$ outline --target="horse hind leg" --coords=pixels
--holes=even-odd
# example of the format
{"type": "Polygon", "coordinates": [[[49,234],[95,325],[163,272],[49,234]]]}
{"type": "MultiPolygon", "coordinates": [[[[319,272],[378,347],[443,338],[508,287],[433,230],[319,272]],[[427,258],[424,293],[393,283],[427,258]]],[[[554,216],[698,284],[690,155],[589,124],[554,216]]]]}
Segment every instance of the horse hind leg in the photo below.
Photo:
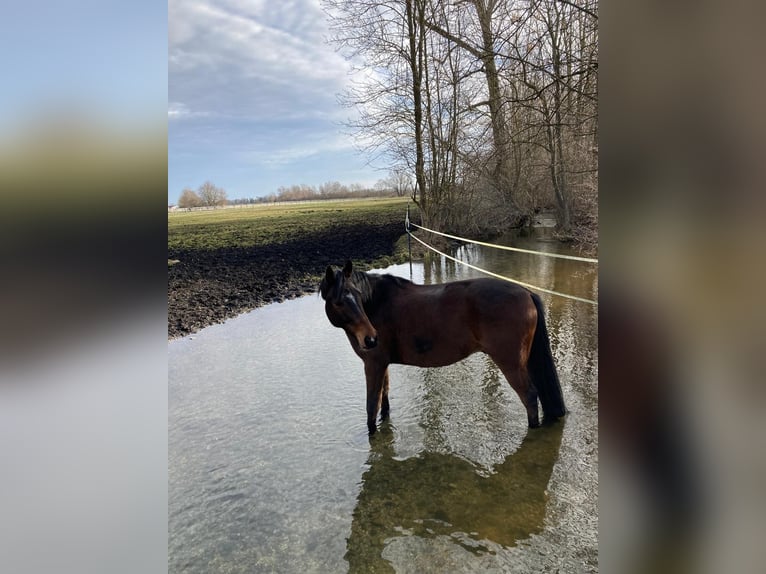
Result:
{"type": "Polygon", "coordinates": [[[507,360],[498,360],[493,357],[493,359],[504,375],[510,385],[519,397],[527,412],[528,424],[530,428],[535,428],[540,426],[538,409],[538,393],[536,388],[530,379],[526,370],[519,365],[507,360]]]}

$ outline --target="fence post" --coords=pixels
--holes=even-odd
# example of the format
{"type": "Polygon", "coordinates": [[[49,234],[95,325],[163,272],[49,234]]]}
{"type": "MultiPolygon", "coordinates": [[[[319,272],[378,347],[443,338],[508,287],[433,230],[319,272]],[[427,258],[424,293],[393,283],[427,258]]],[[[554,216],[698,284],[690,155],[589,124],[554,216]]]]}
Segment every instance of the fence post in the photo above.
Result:
{"type": "Polygon", "coordinates": [[[408,201],[406,212],[405,227],[407,232],[408,242],[409,267],[410,269],[410,280],[412,281],[413,276],[412,265],[411,242],[410,224],[409,209],[409,203],[408,201]]]}

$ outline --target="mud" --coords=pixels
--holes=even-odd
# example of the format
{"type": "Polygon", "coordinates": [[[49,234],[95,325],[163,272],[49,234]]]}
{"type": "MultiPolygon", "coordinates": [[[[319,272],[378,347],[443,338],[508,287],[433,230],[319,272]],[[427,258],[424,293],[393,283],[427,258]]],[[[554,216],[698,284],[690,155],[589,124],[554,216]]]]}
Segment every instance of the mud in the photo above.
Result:
{"type": "Polygon", "coordinates": [[[168,268],[168,338],[181,337],[260,306],[293,298],[316,291],[319,280],[327,265],[341,265],[348,257],[361,267],[372,267],[393,256],[396,242],[404,232],[402,222],[370,224],[340,227],[283,243],[244,248],[236,247],[207,250],[168,250],[168,259],[179,261],[168,268]]]}

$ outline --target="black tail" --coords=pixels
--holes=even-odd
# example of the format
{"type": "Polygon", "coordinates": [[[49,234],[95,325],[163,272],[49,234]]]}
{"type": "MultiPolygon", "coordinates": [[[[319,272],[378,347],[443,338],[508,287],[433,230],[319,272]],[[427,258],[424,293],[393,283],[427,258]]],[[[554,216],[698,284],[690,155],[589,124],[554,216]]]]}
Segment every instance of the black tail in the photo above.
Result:
{"type": "Polygon", "coordinates": [[[549,421],[564,416],[566,412],[561,387],[552,355],[542,302],[536,294],[530,294],[537,309],[537,325],[531,349],[527,367],[530,378],[537,390],[542,407],[545,419],[549,421]]]}

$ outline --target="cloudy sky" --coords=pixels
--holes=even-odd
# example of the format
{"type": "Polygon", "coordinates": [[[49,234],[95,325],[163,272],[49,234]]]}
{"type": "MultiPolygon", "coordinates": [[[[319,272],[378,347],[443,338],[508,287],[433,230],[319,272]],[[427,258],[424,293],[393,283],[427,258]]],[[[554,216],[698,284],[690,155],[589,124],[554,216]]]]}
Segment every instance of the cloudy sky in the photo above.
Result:
{"type": "Polygon", "coordinates": [[[372,184],[385,174],[367,165],[340,123],[352,112],[338,105],[336,97],[349,79],[347,62],[324,42],[329,32],[318,0],[273,1],[263,0],[169,0],[168,49],[169,202],[175,202],[184,187],[198,188],[206,179],[227,190],[229,198],[264,196],[282,186],[305,183],[315,185],[334,180],[344,183],[372,184]]]}

